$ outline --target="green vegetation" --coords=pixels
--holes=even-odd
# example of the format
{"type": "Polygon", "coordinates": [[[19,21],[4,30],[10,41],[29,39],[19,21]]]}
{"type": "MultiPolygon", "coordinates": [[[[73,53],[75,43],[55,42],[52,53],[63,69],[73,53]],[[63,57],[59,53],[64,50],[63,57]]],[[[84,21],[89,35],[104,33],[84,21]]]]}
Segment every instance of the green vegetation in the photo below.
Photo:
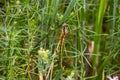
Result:
{"type": "Polygon", "coordinates": [[[120,59],[120,31],[120,0],[0,0],[0,80],[107,80],[107,75],[113,76],[115,75],[120,76],[120,65],[119,61],[120,59]]]}

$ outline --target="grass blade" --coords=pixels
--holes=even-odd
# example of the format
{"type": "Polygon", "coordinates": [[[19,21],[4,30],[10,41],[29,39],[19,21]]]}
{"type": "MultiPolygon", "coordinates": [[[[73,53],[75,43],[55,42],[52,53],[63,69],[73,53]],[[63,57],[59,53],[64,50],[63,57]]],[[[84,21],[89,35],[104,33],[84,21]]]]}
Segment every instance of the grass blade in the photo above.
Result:
{"type": "MultiPolygon", "coordinates": [[[[101,0],[100,2],[99,9],[96,20],[95,29],[95,35],[100,34],[101,34],[102,26],[103,19],[106,5],[106,1],[108,0],[101,0]]],[[[94,41],[95,41],[94,48],[94,53],[95,55],[99,55],[98,51],[99,53],[100,44],[100,40],[101,36],[95,36],[94,41]]],[[[97,66],[97,64],[98,56],[93,56],[93,62],[92,60],[93,64],[93,68],[94,69],[96,70],[97,66]]],[[[93,69],[93,71],[94,74],[94,70],[93,69]]]]}
{"type": "Polygon", "coordinates": [[[53,5],[53,9],[54,11],[52,17],[52,21],[54,22],[56,15],[58,10],[59,0],[55,0],[53,5]]]}
{"type": "Polygon", "coordinates": [[[68,7],[67,8],[67,9],[64,14],[62,20],[60,21],[60,25],[67,20],[67,19],[70,14],[70,13],[72,10],[75,4],[76,0],[71,0],[71,1],[68,7]]]}

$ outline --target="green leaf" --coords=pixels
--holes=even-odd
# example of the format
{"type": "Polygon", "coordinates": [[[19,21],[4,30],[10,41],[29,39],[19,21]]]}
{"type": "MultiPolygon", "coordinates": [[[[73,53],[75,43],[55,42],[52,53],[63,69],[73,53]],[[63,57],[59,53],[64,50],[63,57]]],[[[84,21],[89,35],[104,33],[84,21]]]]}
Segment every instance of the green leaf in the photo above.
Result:
{"type": "Polygon", "coordinates": [[[60,20],[60,25],[66,21],[72,10],[75,4],[76,0],[71,0],[71,1],[65,12],[61,21],[60,20]]]}
{"type": "MultiPolygon", "coordinates": [[[[94,43],[95,41],[94,48],[94,54],[97,56],[93,56],[93,67],[96,71],[97,65],[98,56],[96,55],[99,55],[100,44],[100,40],[101,36],[95,36],[101,34],[102,26],[102,24],[104,16],[106,6],[106,2],[108,1],[104,0],[101,0],[100,2],[99,9],[96,20],[95,29],[95,34],[94,43]]],[[[93,69],[93,73],[94,75],[94,71],[93,69]]]]}

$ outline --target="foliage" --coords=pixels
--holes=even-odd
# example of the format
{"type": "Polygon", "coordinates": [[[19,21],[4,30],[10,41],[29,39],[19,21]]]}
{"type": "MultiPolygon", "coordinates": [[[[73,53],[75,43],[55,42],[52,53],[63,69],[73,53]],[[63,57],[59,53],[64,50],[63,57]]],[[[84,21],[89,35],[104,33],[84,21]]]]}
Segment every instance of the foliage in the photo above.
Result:
{"type": "Polygon", "coordinates": [[[119,35],[120,37],[120,13],[119,8],[120,0],[4,0],[0,2],[0,79],[5,80],[63,80],[82,80],[89,79],[102,80],[106,79],[106,75],[114,76],[120,74],[120,65],[119,61],[120,57],[120,52],[119,48],[120,40],[119,35]],[[62,68],[60,67],[60,63],[59,59],[60,57],[59,53],[62,53],[62,68]],[[61,26],[65,23],[69,26],[64,30],[64,26],[61,26]],[[61,40],[61,39],[61,35],[65,37],[61,40]],[[66,35],[62,34],[66,31],[66,35]]]}

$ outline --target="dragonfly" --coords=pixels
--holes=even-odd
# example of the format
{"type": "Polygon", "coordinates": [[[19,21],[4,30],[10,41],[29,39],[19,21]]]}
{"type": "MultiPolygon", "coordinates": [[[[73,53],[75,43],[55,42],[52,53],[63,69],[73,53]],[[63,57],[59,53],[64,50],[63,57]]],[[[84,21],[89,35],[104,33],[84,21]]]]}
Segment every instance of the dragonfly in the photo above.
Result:
{"type": "Polygon", "coordinates": [[[62,26],[62,31],[60,35],[58,43],[56,48],[54,52],[55,56],[58,49],[59,53],[58,51],[59,54],[59,61],[61,69],[62,67],[62,50],[64,42],[65,37],[68,31],[67,30],[68,24],[64,23],[62,26]]]}

